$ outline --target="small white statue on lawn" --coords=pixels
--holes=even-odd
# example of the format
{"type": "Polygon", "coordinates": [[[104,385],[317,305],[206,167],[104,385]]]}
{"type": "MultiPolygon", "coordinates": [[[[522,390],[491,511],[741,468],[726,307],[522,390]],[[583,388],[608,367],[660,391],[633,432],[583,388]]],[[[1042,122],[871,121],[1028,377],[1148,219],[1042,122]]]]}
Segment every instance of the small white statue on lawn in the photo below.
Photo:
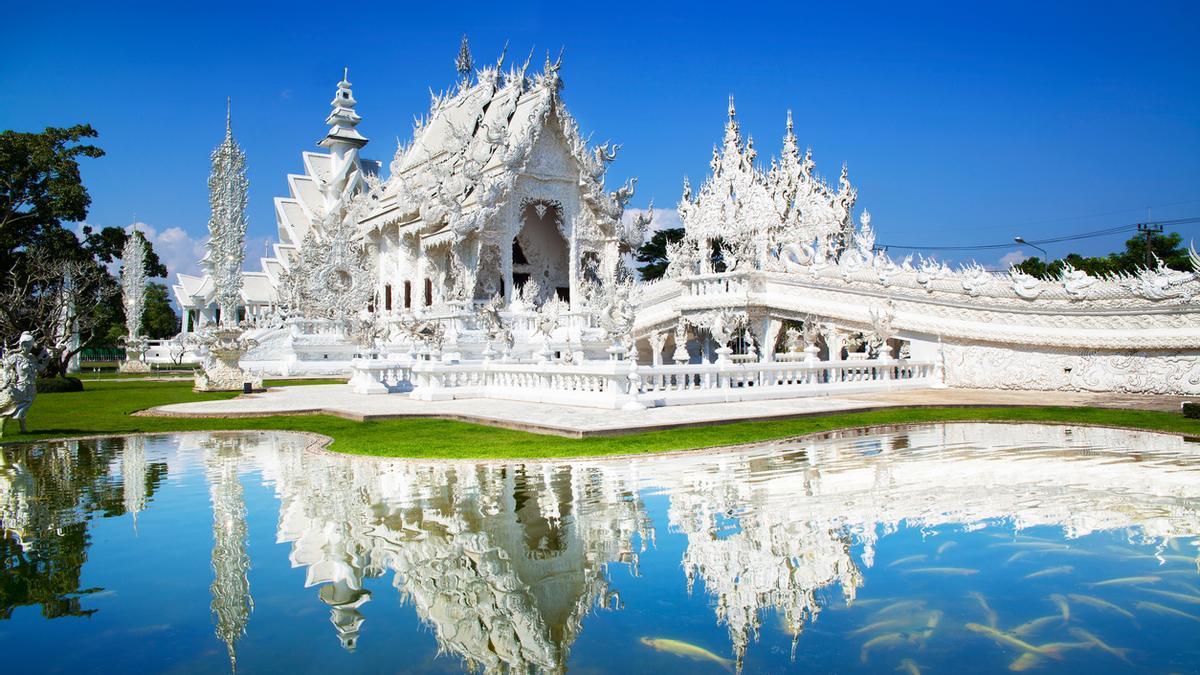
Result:
{"type": "Polygon", "coordinates": [[[0,436],[2,436],[5,421],[10,418],[18,420],[21,432],[26,433],[25,417],[36,396],[36,376],[41,364],[41,359],[34,351],[34,337],[27,331],[21,334],[16,348],[5,354],[0,362],[0,436]]]}

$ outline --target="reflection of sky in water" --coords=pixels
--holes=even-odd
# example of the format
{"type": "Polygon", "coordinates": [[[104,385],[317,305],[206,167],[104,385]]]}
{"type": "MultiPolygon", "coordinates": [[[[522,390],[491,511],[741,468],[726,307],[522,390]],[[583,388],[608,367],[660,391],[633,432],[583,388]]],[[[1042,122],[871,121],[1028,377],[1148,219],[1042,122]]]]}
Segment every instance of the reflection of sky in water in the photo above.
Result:
{"type": "Polygon", "coordinates": [[[194,434],[4,448],[0,486],[5,568],[0,579],[0,640],[13,670],[229,670],[325,669],[454,671],[467,668],[588,672],[672,670],[773,672],[792,669],[956,672],[1142,669],[1195,671],[1200,661],[1200,594],[1195,537],[1200,529],[1200,469],[1195,446],[1174,437],[1101,429],[955,423],[813,441],[768,444],[749,451],[552,464],[438,465],[345,458],[304,450],[304,439],[283,434],[194,434]]]}

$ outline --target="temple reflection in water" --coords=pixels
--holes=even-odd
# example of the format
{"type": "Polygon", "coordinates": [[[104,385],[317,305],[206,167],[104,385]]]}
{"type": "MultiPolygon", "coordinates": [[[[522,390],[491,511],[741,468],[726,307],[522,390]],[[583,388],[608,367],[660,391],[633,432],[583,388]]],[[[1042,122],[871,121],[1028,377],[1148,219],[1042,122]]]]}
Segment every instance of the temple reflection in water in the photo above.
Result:
{"type": "Polygon", "coordinates": [[[653,458],[497,465],[435,464],[343,457],[306,448],[306,438],[281,434],[194,434],[124,441],[80,441],[1,450],[0,509],[8,571],[26,568],[24,589],[4,596],[3,617],[19,605],[40,604],[45,615],[80,613],[79,569],[87,558],[89,518],[152,510],[154,493],[165,476],[198,468],[207,482],[212,512],[212,609],[216,633],[234,660],[237,641],[253,627],[247,521],[243,482],[262,480],[278,498],[277,541],[289,545],[291,565],[303,569],[315,602],[328,609],[331,632],[347,651],[370,637],[371,595],[366,580],[389,577],[399,596],[432,630],[440,652],[454,655],[473,670],[563,671],[588,613],[624,608],[608,566],[618,563],[637,576],[640,558],[655,546],[655,526],[644,499],[662,494],[666,500],[665,533],[687,539],[680,562],[690,593],[704,593],[739,665],[773,611],[795,639],[825,608],[853,602],[874,562],[877,541],[901,527],[973,529],[1001,521],[1020,529],[1048,524],[1075,538],[1099,530],[1135,528],[1140,538],[1159,541],[1200,532],[1193,446],[1180,438],[1095,428],[954,424],[763,445],[750,450],[653,458]]]}

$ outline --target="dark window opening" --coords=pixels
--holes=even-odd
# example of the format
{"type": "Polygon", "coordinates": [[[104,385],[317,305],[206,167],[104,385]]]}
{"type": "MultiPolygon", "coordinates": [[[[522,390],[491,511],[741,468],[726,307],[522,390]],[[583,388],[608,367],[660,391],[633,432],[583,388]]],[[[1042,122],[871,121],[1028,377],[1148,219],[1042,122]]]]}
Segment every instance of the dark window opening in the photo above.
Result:
{"type": "Polygon", "coordinates": [[[570,291],[569,287],[556,287],[555,291],[557,296],[561,301],[569,303],[570,301],[570,291]]]}
{"type": "Polygon", "coordinates": [[[392,292],[392,288],[391,284],[385,284],[385,298],[384,307],[386,311],[391,311],[393,308],[392,292]]]}
{"type": "Polygon", "coordinates": [[[433,293],[432,280],[427,278],[424,281],[424,303],[427,307],[433,305],[433,293]]]}
{"type": "Polygon", "coordinates": [[[514,238],[512,248],[512,258],[514,264],[528,264],[528,261],[518,241],[514,238]]]}
{"type": "Polygon", "coordinates": [[[513,276],[514,289],[518,290],[522,288],[531,276],[527,273],[513,273],[512,278],[513,276]]]}
{"type": "Polygon", "coordinates": [[[406,280],[404,283],[404,309],[411,309],[412,305],[412,286],[411,281],[406,280]]]}

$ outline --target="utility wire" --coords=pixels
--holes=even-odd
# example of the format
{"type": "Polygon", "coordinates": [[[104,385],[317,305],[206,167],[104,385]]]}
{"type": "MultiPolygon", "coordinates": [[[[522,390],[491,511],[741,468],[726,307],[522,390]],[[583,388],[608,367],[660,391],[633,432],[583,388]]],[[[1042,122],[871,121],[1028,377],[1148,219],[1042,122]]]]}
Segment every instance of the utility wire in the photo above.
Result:
{"type": "MultiPolygon", "coordinates": [[[[1136,232],[1139,226],[1147,223],[1135,223],[1070,235],[1035,240],[1031,239],[1025,242],[1032,245],[1052,243],[1058,243],[1112,235],[1124,232],[1136,232]]],[[[887,244],[877,244],[878,248],[916,250],[960,251],[1005,249],[1020,245],[1013,242],[1007,242],[998,244],[949,246],[922,246],[887,244]]],[[[1171,227],[1179,225],[1200,223],[1200,216],[1157,221],[1153,224],[1171,227]]]]}

